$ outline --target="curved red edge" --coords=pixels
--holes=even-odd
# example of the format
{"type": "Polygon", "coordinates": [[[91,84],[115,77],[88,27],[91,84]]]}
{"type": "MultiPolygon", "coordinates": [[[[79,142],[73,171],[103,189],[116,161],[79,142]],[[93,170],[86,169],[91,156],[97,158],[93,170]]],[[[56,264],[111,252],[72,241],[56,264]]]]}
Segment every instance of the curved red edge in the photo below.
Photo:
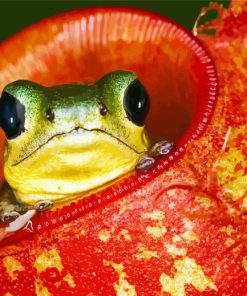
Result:
{"type": "MultiPolygon", "coordinates": [[[[145,175],[139,175],[135,173],[129,177],[117,182],[111,186],[96,193],[74,202],[72,201],[70,205],[65,206],[61,209],[39,213],[22,229],[10,236],[5,238],[0,244],[5,245],[20,239],[26,238],[38,233],[45,231],[46,229],[55,227],[78,217],[96,208],[107,205],[108,203],[136,190],[164,172],[175,160],[183,156],[186,151],[187,144],[191,141],[195,140],[201,137],[205,131],[214,111],[218,94],[218,79],[214,63],[210,55],[204,45],[191,32],[167,18],[158,14],[145,10],[119,6],[109,6],[101,8],[90,8],[82,10],[85,12],[98,12],[103,9],[108,9],[110,12],[116,9],[131,13],[142,12],[146,15],[170,22],[174,26],[182,31],[187,38],[180,36],[184,44],[194,52],[204,66],[207,79],[208,90],[201,96],[203,97],[196,111],[190,127],[177,144],[175,149],[167,156],[162,157],[157,161],[156,166],[145,175]]],[[[16,35],[18,35],[32,27],[45,23],[48,20],[46,19],[33,25],[16,35]]],[[[49,18],[55,20],[61,17],[67,13],[49,18]]],[[[82,12],[76,10],[68,13],[75,13],[82,12]]],[[[8,38],[7,42],[11,41],[8,38]]]]}

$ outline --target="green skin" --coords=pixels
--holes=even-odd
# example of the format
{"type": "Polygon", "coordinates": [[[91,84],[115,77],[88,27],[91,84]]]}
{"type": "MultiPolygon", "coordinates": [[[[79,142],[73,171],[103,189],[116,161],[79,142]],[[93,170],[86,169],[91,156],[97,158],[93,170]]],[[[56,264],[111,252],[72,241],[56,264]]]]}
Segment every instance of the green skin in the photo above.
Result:
{"type": "MultiPolygon", "coordinates": [[[[119,146],[119,155],[126,150],[133,154],[132,169],[134,168],[141,156],[147,152],[149,145],[149,141],[145,131],[144,126],[138,126],[129,120],[123,106],[123,97],[126,90],[131,83],[138,78],[134,73],[125,71],[114,71],[92,84],[69,84],[51,87],[45,87],[30,81],[15,81],[7,86],[4,91],[18,99],[25,108],[25,131],[23,132],[14,139],[7,140],[4,158],[5,165],[4,169],[6,179],[12,188],[18,201],[24,203],[31,205],[35,205],[33,198],[27,199],[22,198],[29,195],[28,188],[30,179],[36,180],[31,174],[39,174],[40,161],[46,152],[46,147],[56,141],[59,147],[65,138],[78,128],[82,128],[86,131],[94,132],[96,136],[95,145],[99,146],[97,135],[111,138],[117,143],[116,147],[119,146]],[[54,114],[54,120],[48,120],[46,115],[49,108],[54,114]],[[25,188],[26,192],[22,188],[18,187],[21,182],[27,184],[25,188]],[[108,107],[105,115],[104,111],[104,107],[108,107]],[[35,166],[36,160],[39,165],[35,166]],[[22,195],[18,195],[20,190],[22,195]],[[30,173],[30,166],[32,169],[30,173]]],[[[51,191],[45,192],[47,186],[44,184],[44,195],[42,191],[37,193],[38,198],[37,201],[44,200],[50,200],[49,196],[50,192],[62,198],[63,194],[67,195],[69,193],[51,191]]],[[[54,166],[54,162],[47,157],[47,167],[54,166]]],[[[73,145],[67,147],[67,154],[73,150],[73,145]]],[[[103,153],[94,157],[104,158],[104,150],[103,153]]],[[[38,180],[36,186],[41,186],[42,181],[38,180]]],[[[71,195],[78,193],[78,189],[74,191],[71,195]]],[[[60,178],[66,179],[66,174],[60,178]]],[[[110,146],[109,150],[112,149],[118,150],[110,146]]],[[[52,171],[50,178],[53,178],[52,171]]],[[[118,174],[127,173],[126,171],[118,174]]]]}

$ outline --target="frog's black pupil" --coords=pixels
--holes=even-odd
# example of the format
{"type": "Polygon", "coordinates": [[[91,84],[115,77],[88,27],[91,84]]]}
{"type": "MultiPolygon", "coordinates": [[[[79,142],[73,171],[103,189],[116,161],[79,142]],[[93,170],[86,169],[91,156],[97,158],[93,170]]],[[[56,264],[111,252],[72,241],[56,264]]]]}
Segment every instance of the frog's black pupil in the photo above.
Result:
{"type": "Polygon", "coordinates": [[[6,92],[3,92],[0,101],[0,125],[1,127],[4,131],[8,139],[13,139],[20,135],[25,129],[24,127],[25,121],[25,109],[24,105],[22,105],[20,101],[10,94],[6,92]]]}
{"type": "Polygon", "coordinates": [[[143,126],[145,122],[146,117],[148,113],[150,104],[149,99],[147,92],[144,87],[139,80],[134,80],[129,86],[126,91],[124,97],[124,103],[123,101],[125,111],[128,118],[130,120],[134,123],[139,126],[143,126]]]}

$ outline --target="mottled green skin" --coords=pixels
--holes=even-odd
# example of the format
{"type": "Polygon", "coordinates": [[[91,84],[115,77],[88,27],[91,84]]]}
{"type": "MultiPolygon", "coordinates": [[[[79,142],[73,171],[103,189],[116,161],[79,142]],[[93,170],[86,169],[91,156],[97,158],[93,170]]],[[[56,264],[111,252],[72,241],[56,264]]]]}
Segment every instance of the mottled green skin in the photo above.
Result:
{"type": "MultiPolygon", "coordinates": [[[[30,154],[37,150],[55,135],[70,133],[74,128],[96,129],[100,129],[122,140],[133,149],[139,151],[134,142],[129,136],[130,130],[126,128],[126,115],[123,106],[122,98],[126,89],[131,82],[136,79],[136,75],[131,72],[123,71],[116,71],[108,74],[93,84],[68,84],[52,87],[45,87],[30,81],[20,80],[9,84],[4,90],[19,100],[25,107],[25,132],[13,140],[9,140],[9,142],[18,141],[18,152],[12,153],[11,158],[12,165],[16,165],[30,154]],[[48,121],[45,114],[49,107],[56,114],[53,122],[48,121]],[[101,103],[106,104],[108,111],[107,116],[100,115],[101,103]]],[[[9,150],[7,157],[11,154],[9,150]]]]}

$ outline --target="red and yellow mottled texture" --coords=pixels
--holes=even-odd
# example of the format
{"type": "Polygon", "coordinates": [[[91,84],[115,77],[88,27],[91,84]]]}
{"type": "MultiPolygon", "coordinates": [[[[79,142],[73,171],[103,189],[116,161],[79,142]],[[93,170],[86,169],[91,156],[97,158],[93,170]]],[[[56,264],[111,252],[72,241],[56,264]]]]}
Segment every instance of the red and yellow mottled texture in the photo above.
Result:
{"type": "MultiPolygon", "coordinates": [[[[219,76],[220,88],[219,96],[213,117],[202,138],[189,143],[185,154],[181,157],[165,172],[145,185],[124,197],[92,211],[70,222],[25,239],[4,245],[0,250],[0,295],[106,295],[170,295],[174,296],[191,295],[227,295],[242,296],[247,295],[247,283],[246,174],[246,157],[247,61],[247,32],[246,28],[247,16],[247,5],[233,6],[232,11],[225,11],[219,33],[215,37],[209,38],[200,37],[206,43],[215,61],[219,76]]],[[[70,64],[73,69],[73,61],[68,61],[62,57],[67,69],[70,64]]],[[[150,78],[154,84],[157,80],[152,76],[156,69],[151,68],[150,78]]],[[[172,45],[168,42],[167,47],[171,46],[170,52],[172,56],[172,45]]],[[[133,47],[133,55],[139,50],[133,47]]],[[[148,69],[147,65],[143,65],[144,70],[148,69]]],[[[8,45],[12,46],[10,38],[8,45]]]]}

